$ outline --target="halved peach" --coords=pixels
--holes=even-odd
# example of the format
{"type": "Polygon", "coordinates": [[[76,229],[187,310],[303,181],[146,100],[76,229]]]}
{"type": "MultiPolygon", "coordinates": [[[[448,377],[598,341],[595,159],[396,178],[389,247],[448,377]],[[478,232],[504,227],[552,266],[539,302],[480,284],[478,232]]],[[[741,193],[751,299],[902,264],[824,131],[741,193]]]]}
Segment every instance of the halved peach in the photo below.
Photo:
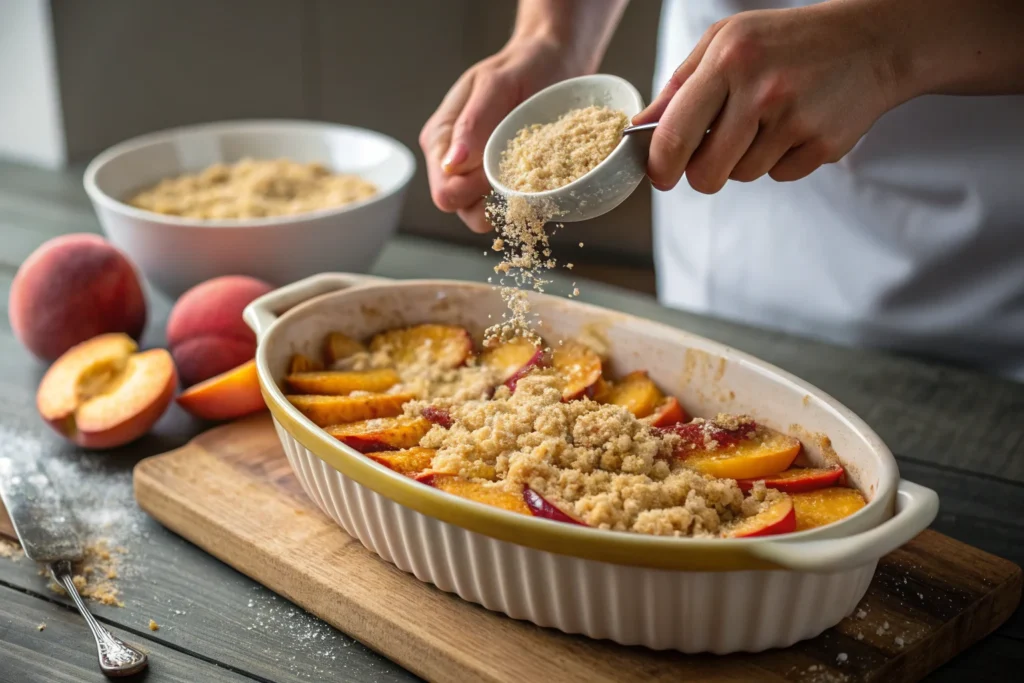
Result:
{"type": "Polygon", "coordinates": [[[230,420],[262,410],[266,408],[259,384],[255,360],[251,360],[234,369],[213,377],[190,387],[177,398],[178,404],[189,413],[197,417],[208,420],[230,420]]]}
{"type": "Polygon", "coordinates": [[[284,379],[292,392],[304,394],[337,395],[347,395],[357,391],[376,393],[385,391],[399,382],[400,378],[392,368],[361,371],[336,371],[302,372],[290,374],[284,379]]]}
{"type": "Polygon", "coordinates": [[[747,491],[751,489],[757,481],[763,481],[767,487],[788,493],[795,493],[814,490],[831,486],[835,484],[843,474],[843,469],[838,467],[824,469],[814,468],[791,468],[772,476],[762,479],[741,479],[736,482],[742,490],[747,491]]]}
{"type": "Polygon", "coordinates": [[[451,474],[429,471],[416,477],[417,481],[454,495],[509,511],[532,516],[532,512],[522,498],[508,493],[499,489],[488,487],[482,484],[451,474]]]}
{"type": "Polygon", "coordinates": [[[367,453],[367,457],[386,466],[395,471],[406,476],[415,477],[429,468],[436,453],[434,449],[415,447],[408,449],[367,453]]]}
{"type": "Polygon", "coordinates": [[[761,479],[777,474],[790,467],[800,450],[801,444],[797,439],[768,428],[756,425],[752,422],[744,423],[736,429],[721,429],[714,421],[696,420],[683,425],[673,425],[667,428],[683,437],[683,446],[676,454],[686,459],[687,465],[705,474],[719,478],[738,479],[761,479]]]}
{"type": "Polygon", "coordinates": [[[329,366],[338,361],[358,353],[367,351],[367,347],[360,342],[351,338],[340,332],[332,332],[327,335],[324,342],[324,359],[329,366]]]}
{"type": "Polygon", "coordinates": [[[323,370],[324,366],[322,362],[316,359],[311,358],[302,354],[294,354],[290,360],[289,365],[289,374],[305,372],[315,372],[323,370]]]}
{"type": "Polygon", "coordinates": [[[610,388],[602,397],[602,402],[625,407],[637,418],[643,418],[652,414],[665,397],[648,375],[646,371],[638,370],[628,374],[620,381],[612,384],[610,388]]]}
{"type": "Polygon", "coordinates": [[[843,487],[830,487],[807,492],[793,494],[792,498],[796,514],[796,526],[797,530],[811,529],[833,523],[854,513],[866,505],[864,497],[860,492],[854,489],[843,487]]]}
{"type": "Polygon", "coordinates": [[[420,417],[397,416],[397,417],[380,418],[330,426],[324,429],[327,433],[360,452],[387,451],[410,448],[418,445],[421,439],[430,429],[432,425],[427,419],[420,417]]]}
{"type": "Polygon", "coordinates": [[[568,401],[582,398],[586,396],[592,396],[596,386],[602,377],[602,365],[600,357],[592,350],[584,344],[574,341],[567,341],[552,352],[551,363],[553,368],[565,383],[562,394],[564,400],[568,401]]]}
{"type": "Polygon", "coordinates": [[[358,396],[290,395],[286,398],[307,417],[320,427],[324,427],[349,422],[385,417],[393,417],[401,414],[403,405],[415,397],[411,394],[370,394],[358,396]]]}
{"type": "Polygon", "coordinates": [[[548,519],[559,522],[579,525],[584,526],[589,526],[573,516],[566,513],[528,486],[524,487],[523,497],[524,501],[534,516],[548,519]]]}
{"type": "Polygon", "coordinates": [[[37,391],[37,408],[44,420],[59,433],[81,446],[92,449],[112,448],[132,441],[146,433],[164,412],[171,401],[178,381],[177,373],[172,358],[166,350],[156,349],[138,353],[136,343],[125,334],[113,333],[98,336],[74,346],[57,359],[44,376],[37,391]]]}
{"type": "Polygon", "coordinates": [[[523,368],[535,362],[535,358],[541,350],[534,342],[520,337],[516,337],[508,341],[500,343],[484,351],[480,356],[480,363],[485,366],[490,367],[498,371],[501,382],[505,382],[523,368]]]}
{"type": "Polygon", "coordinates": [[[369,347],[371,351],[387,350],[396,364],[400,366],[426,363],[430,365],[447,369],[455,368],[464,364],[473,351],[473,343],[469,332],[464,328],[456,326],[433,324],[423,324],[410,327],[393,329],[377,334],[371,339],[369,347]]]}
{"type": "Polygon", "coordinates": [[[794,511],[794,504],[788,495],[771,504],[764,510],[758,514],[740,521],[727,532],[726,537],[739,538],[763,536],[791,533],[797,529],[796,515],[794,511]]]}
{"type": "Polygon", "coordinates": [[[687,421],[687,415],[676,397],[669,397],[658,406],[652,416],[650,424],[655,427],[662,428],[675,424],[681,423],[687,421]]]}

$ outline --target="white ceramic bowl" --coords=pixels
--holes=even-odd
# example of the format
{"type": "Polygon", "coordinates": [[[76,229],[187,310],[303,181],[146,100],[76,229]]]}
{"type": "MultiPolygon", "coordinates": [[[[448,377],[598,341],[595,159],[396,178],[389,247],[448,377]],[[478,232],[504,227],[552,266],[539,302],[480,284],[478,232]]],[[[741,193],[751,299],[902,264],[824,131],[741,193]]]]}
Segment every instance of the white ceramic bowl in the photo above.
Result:
{"type": "Polygon", "coordinates": [[[95,157],[84,174],[84,185],[107,236],[133,260],[154,286],[173,299],[192,286],[217,275],[248,274],[279,286],[329,269],[365,273],[398,225],[404,201],[405,190],[417,166],[412,153],[398,141],[373,131],[336,124],[304,121],[237,121],[190,126],[146,135],[118,144],[95,157]],[[244,220],[207,221],[159,214],[134,208],[122,201],[131,193],[168,177],[199,171],[217,162],[230,163],[245,158],[285,158],[299,162],[321,162],[334,172],[354,173],[378,185],[378,195],[357,203],[298,215],[244,220]]]}
{"type": "Polygon", "coordinates": [[[739,539],[681,539],[592,529],[516,514],[453,496],[416,482],[374,462],[326,434],[289,404],[279,386],[293,353],[318,354],[327,333],[338,329],[359,338],[393,326],[430,322],[461,324],[478,335],[504,303],[487,285],[446,281],[392,281],[342,274],[324,274],[291,285],[256,300],[244,312],[259,341],[256,357],[260,384],[286,454],[306,493],[351,536],[397,567],[472,602],[536,624],[627,644],[694,652],[760,651],[816,636],[852,612],[868,588],[878,560],[929,526],[938,510],[935,492],[900,479],[896,463],[886,446],[866,424],[831,397],[787,373],[750,356],[677,329],[573,301],[531,294],[533,308],[544,322],[540,330],[549,340],[576,335],[585,328],[608,339],[614,374],[645,368],[692,413],[708,416],[722,410],[749,413],[767,425],[802,437],[807,465],[825,462],[817,433],[828,434],[851,479],[870,501],[862,510],[835,524],[786,536],[739,539]]]}
{"type": "Polygon", "coordinates": [[[591,219],[611,211],[624,201],[638,186],[646,174],[646,166],[651,136],[650,132],[626,135],[608,157],[585,175],[558,189],[536,193],[521,193],[509,189],[500,180],[501,156],[509,141],[523,128],[532,124],[551,123],[572,109],[601,105],[624,112],[630,118],[644,109],[644,101],[639,92],[627,81],[617,76],[598,74],[564,80],[540,91],[516,107],[493,131],[485,147],[484,156],[485,173],[494,190],[504,196],[522,195],[556,208],[558,222],[577,222],[591,219]]]}

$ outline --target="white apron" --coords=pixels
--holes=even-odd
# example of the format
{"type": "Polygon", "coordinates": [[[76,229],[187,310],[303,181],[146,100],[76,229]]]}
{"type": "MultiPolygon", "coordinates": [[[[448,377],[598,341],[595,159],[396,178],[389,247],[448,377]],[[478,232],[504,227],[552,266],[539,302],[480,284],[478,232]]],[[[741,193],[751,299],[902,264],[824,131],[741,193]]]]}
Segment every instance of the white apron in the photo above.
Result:
{"type": "MultiPolygon", "coordinates": [[[[747,184],[730,181],[720,193],[708,196],[693,191],[684,178],[672,192],[654,192],[653,216],[659,300],[670,306],[843,343],[893,348],[975,365],[992,372],[1024,380],[1024,97],[959,97],[929,96],[916,99],[884,115],[841,162],[822,167],[803,180],[782,184],[765,177],[747,184]]],[[[654,87],[658,92],[712,22],[743,10],[811,4],[797,0],[664,0],[654,87]]]]}

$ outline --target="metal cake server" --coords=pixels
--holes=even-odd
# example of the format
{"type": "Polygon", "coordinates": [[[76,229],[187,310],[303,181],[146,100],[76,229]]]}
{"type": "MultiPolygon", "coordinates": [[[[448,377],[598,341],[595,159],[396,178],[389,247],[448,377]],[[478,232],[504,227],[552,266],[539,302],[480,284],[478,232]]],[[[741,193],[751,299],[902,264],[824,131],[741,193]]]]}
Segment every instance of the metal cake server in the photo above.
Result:
{"type": "Polygon", "coordinates": [[[148,665],[147,656],[114,636],[91,615],[72,580],[72,563],[83,556],[83,547],[77,532],[77,522],[67,510],[53,485],[37,464],[27,458],[14,458],[0,455],[0,495],[25,553],[30,559],[46,564],[53,578],[71,597],[90,629],[96,641],[100,668],[105,675],[113,677],[130,675],[141,671],[148,665]]]}

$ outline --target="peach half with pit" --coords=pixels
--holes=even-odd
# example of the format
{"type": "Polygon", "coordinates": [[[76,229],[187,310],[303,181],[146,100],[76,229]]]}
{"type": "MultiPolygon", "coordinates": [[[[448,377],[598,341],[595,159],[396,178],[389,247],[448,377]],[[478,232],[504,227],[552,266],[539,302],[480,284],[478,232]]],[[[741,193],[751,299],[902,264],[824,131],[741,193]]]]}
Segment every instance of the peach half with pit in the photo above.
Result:
{"type": "Polygon", "coordinates": [[[131,442],[147,432],[165,411],[173,397],[177,382],[177,374],[171,355],[162,348],[139,352],[134,341],[125,334],[113,333],[98,336],[73,347],[57,359],[44,376],[37,391],[37,409],[44,420],[58,433],[84,448],[93,449],[108,449],[131,442]]]}

